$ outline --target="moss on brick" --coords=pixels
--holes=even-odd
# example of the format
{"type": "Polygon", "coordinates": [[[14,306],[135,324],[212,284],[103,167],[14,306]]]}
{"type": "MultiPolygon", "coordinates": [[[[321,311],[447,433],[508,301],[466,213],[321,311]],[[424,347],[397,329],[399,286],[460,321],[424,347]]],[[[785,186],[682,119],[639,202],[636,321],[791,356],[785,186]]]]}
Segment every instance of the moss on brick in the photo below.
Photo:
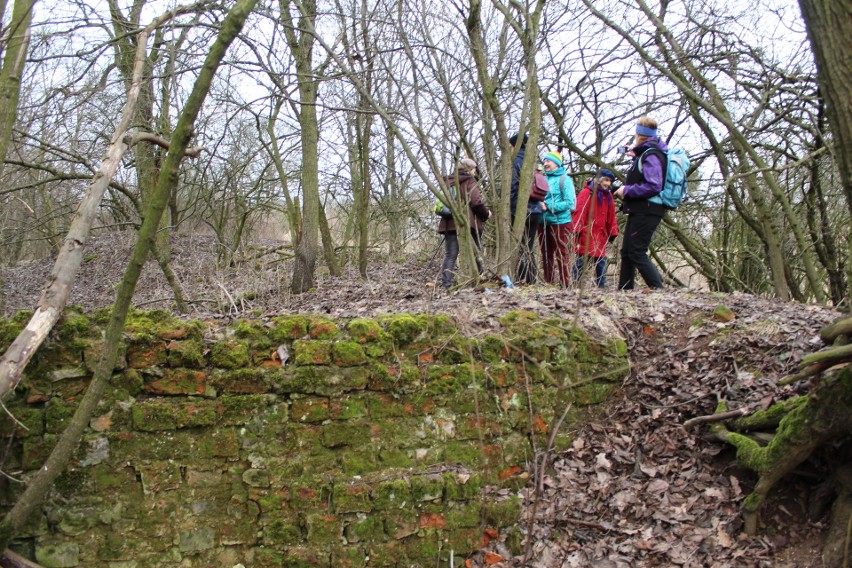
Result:
{"type": "MultiPolygon", "coordinates": [[[[6,405],[8,412],[15,417],[15,421],[11,420],[6,417],[0,420],[0,440],[8,438],[14,433],[15,438],[21,439],[31,437],[41,436],[45,431],[45,413],[42,409],[26,406],[22,404],[11,404],[7,402],[6,405]],[[24,428],[21,428],[18,423],[23,424],[24,428]]],[[[61,418],[63,424],[68,415],[63,412],[65,416],[61,418]]]]}
{"type": "Polygon", "coordinates": [[[445,480],[440,474],[428,474],[411,476],[410,483],[412,499],[416,502],[424,502],[440,500],[443,496],[444,486],[445,480]]]}
{"type": "Polygon", "coordinates": [[[335,323],[328,319],[323,317],[311,317],[308,321],[308,333],[312,339],[324,339],[329,340],[334,338],[338,333],[338,327],[335,323]]]}
{"type": "Polygon", "coordinates": [[[331,362],[331,342],[322,340],[296,340],[293,344],[294,358],[295,364],[300,366],[311,365],[329,365],[331,362]]]}
{"type": "Polygon", "coordinates": [[[379,323],[372,319],[354,319],[347,325],[347,330],[352,339],[361,344],[372,343],[379,343],[385,340],[385,335],[379,323]]]}
{"type": "Polygon", "coordinates": [[[94,327],[86,316],[72,308],[68,308],[64,312],[57,326],[57,335],[59,340],[66,349],[83,349],[86,345],[86,340],[91,337],[94,327]]]}
{"type": "Polygon", "coordinates": [[[254,340],[266,337],[267,331],[262,322],[255,320],[240,320],[234,329],[234,334],[237,338],[247,340],[254,340]]]}
{"type": "Polygon", "coordinates": [[[520,518],[521,508],[520,500],[517,495],[512,495],[507,499],[500,501],[487,501],[482,503],[482,517],[484,522],[489,526],[500,528],[512,526],[518,523],[520,518]]]}
{"type": "Polygon", "coordinates": [[[393,342],[399,346],[404,346],[409,344],[419,337],[424,331],[425,327],[422,321],[409,314],[398,314],[383,318],[388,334],[393,342]]]}
{"type": "Polygon", "coordinates": [[[329,418],[329,400],[325,398],[308,397],[304,398],[294,399],[291,404],[290,415],[294,421],[298,422],[313,423],[321,422],[329,418]]]}
{"type": "Polygon", "coordinates": [[[286,343],[304,337],[308,335],[308,320],[305,316],[291,315],[276,317],[272,320],[273,325],[269,330],[268,335],[275,343],[286,343]]]}
{"type": "Polygon", "coordinates": [[[432,395],[436,395],[456,392],[465,390],[473,385],[479,385],[484,384],[485,376],[481,369],[474,367],[467,363],[456,365],[432,365],[427,371],[427,378],[426,393],[432,395]]]}
{"type": "Polygon", "coordinates": [[[460,336],[456,335],[442,344],[442,346],[437,356],[438,361],[447,364],[457,364],[471,361],[471,341],[460,336]]]}
{"type": "Polygon", "coordinates": [[[230,395],[219,397],[217,401],[220,420],[223,425],[244,425],[250,421],[253,417],[263,412],[270,402],[274,402],[274,398],[260,394],[255,394],[251,395],[230,395]]]}
{"type": "Polygon", "coordinates": [[[44,427],[46,432],[54,434],[62,433],[76,410],[78,403],[54,397],[49,400],[45,407],[44,417],[45,423],[44,427]]]}
{"type": "Polygon", "coordinates": [[[366,356],[363,348],[359,343],[352,341],[338,341],[332,345],[332,359],[335,365],[345,367],[361,365],[366,362],[366,356]]]}
{"type": "Polygon", "coordinates": [[[228,370],[214,369],[208,378],[209,384],[219,392],[233,394],[256,394],[265,393],[271,390],[270,381],[271,374],[268,369],[250,368],[228,370]]]}
{"type": "Polygon", "coordinates": [[[368,542],[373,543],[384,542],[388,540],[384,525],[383,519],[377,516],[369,515],[359,515],[346,526],[345,533],[348,542],[356,543],[363,542],[368,542]]]}
{"type": "Polygon", "coordinates": [[[345,422],[334,422],[323,426],[323,445],[328,448],[351,447],[353,448],[363,446],[369,439],[370,426],[368,422],[350,420],[345,422]]]}
{"type": "Polygon", "coordinates": [[[447,463],[458,463],[473,469],[479,469],[483,467],[485,459],[477,444],[473,444],[463,441],[449,441],[444,445],[442,455],[442,460],[447,463]]]}
{"type": "Polygon", "coordinates": [[[146,382],[144,389],[151,393],[159,395],[201,395],[205,394],[206,388],[206,372],[197,370],[183,369],[166,369],[162,376],[146,382]]]}
{"type": "Polygon", "coordinates": [[[371,472],[379,470],[381,466],[376,455],[371,451],[363,451],[355,452],[349,451],[341,454],[339,458],[341,470],[345,475],[350,476],[362,475],[371,472]]]}
{"type": "Polygon", "coordinates": [[[330,401],[330,417],[336,420],[348,420],[366,417],[368,414],[367,401],[362,395],[351,395],[338,398],[335,398],[330,401]]]}
{"type": "Polygon", "coordinates": [[[361,512],[365,513],[372,510],[372,505],[369,485],[362,483],[356,484],[338,484],[333,487],[333,498],[334,510],[337,514],[361,512]]]}
{"type": "Polygon", "coordinates": [[[465,501],[478,499],[483,485],[482,477],[478,474],[472,474],[468,473],[464,476],[454,473],[444,473],[445,496],[448,501],[465,501]]]}
{"type": "MultiPolygon", "coordinates": [[[[301,526],[297,523],[298,519],[274,518],[267,520],[264,515],[262,533],[263,543],[268,546],[289,546],[298,545],[304,542],[305,535],[301,526]]],[[[281,564],[274,564],[278,566],[281,564]]]]}
{"type": "Polygon", "coordinates": [[[200,369],[206,366],[206,362],[204,353],[205,347],[201,341],[195,340],[177,341],[171,341],[168,345],[168,364],[173,367],[182,367],[194,369],[200,369]]]}
{"type": "Polygon", "coordinates": [[[24,328],[24,324],[14,321],[0,318],[0,350],[1,348],[4,352],[24,328]]]}
{"type": "Polygon", "coordinates": [[[383,510],[403,508],[408,506],[411,502],[411,495],[408,482],[402,478],[379,482],[375,487],[373,491],[373,505],[376,510],[383,510]]]}
{"type": "Polygon", "coordinates": [[[231,342],[222,342],[213,344],[210,355],[211,364],[215,367],[225,369],[236,369],[250,366],[250,360],[248,344],[242,341],[233,341],[231,342]]]}
{"type": "Polygon", "coordinates": [[[342,535],[342,521],[339,516],[331,514],[307,514],[305,518],[305,523],[307,530],[307,539],[312,547],[322,547],[340,543],[342,535]]]}
{"type": "Polygon", "coordinates": [[[136,369],[128,369],[121,373],[116,375],[111,378],[111,384],[115,387],[127,391],[132,397],[140,393],[144,387],[144,380],[142,374],[136,369]]]}

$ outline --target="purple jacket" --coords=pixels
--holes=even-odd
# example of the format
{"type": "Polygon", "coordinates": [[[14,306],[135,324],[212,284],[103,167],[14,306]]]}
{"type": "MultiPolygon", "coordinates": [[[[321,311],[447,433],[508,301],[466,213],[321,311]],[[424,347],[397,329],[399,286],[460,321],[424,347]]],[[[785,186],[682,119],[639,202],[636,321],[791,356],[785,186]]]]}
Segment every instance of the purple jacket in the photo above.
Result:
{"type": "Polygon", "coordinates": [[[657,149],[664,152],[668,150],[668,146],[658,136],[647,140],[633,149],[635,156],[632,164],[627,173],[626,184],[624,185],[622,211],[627,214],[636,213],[644,213],[661,216],[665,214],[665,208],[661,205],[649,202],[647,199],[661,193],[664,183],[664,175],[665,159],[655,152],[650,152],[643,156],[647,149],[657,149]],[[638,163],[641,156],[642,162],[642,172],[638,168],[638,163]]]}

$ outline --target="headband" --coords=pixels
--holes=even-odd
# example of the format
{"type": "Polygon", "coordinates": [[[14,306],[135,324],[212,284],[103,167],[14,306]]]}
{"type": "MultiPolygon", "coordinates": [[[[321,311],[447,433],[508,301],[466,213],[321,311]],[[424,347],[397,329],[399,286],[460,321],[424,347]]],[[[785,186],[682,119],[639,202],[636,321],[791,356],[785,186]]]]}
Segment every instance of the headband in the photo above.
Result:
{"type": "Polygon", "coordinates": [[[657,129],[648,127],[641,125],[636,125],[636,134],[644,136],[653,137],[657,136],[657,129]]]}

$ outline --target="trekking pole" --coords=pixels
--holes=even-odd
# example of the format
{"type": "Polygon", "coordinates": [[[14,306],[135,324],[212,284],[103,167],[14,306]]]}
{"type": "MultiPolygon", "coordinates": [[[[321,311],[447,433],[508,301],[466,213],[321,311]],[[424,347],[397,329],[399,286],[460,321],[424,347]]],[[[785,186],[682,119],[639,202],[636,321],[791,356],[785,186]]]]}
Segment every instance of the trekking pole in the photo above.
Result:
{"type": "Polygon", "coordinates": [[[428,265],[427,264],[427,268],[431,269],[433,263],[439,250],[440,250],[445,241],[445,237],[442,233],[441,239],[434,252],[433,252],[428,265]]]}

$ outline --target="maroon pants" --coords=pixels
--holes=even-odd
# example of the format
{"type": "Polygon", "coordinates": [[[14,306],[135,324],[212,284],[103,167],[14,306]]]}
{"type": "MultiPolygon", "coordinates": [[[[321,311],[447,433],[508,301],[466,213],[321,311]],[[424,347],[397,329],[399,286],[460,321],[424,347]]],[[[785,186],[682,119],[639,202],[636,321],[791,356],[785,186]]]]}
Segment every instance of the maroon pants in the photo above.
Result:
{"type": "Polygon", "coordinates": [[[570,274],[570,251],[569,244],[572,236],[569,223],[557,225],[542,223],[539,227],[539,240],[542,253],[542,262],[545,282],[552,284],[560,284],[564,287],[568,287],[571,283],[570,274]],[[559,282],[555,282],[558,277],[559,282]]]}

